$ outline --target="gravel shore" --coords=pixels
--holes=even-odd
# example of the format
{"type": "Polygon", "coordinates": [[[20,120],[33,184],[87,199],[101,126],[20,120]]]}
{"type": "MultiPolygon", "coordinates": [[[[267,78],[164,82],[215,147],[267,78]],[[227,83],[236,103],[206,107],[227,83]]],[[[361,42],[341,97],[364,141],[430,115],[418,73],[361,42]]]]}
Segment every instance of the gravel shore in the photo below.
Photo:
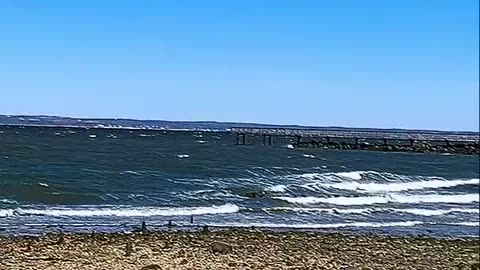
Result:
{"type": "Polygon", "coordinates": [[[139,234],[54,234],[38,237],[0,237],[0,269],[63,269],[193,269],[375,269],[479,269],[479,238],[461,239],[439,239],[409,236],[409,237],[366,236],[316,232],[280,232],[230,229],[222,231],[196,232],[179,231],[139,234]]]}

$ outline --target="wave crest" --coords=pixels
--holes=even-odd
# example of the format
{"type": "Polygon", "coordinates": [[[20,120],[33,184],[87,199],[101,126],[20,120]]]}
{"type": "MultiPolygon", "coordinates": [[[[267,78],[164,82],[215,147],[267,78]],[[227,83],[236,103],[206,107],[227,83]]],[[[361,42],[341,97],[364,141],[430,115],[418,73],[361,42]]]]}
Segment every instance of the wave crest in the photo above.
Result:
{"type": "Polygon", "coordinates": [[[233,204],[226,204],[221,206],[199,207],[160,208],[150,207],[112,207],[66,208],[34,209],[25,209],[21,208],[13,210],[7,210],[6,214],[13,215],[13,214],[24,215],[38,215],[62,217],[62,216],[69,217],[75,216],[82,217],[107,216],[130,217],[170,216],[183,216],[198,215],[221,214],[225,214],[238,212],[240,208],[233,204]]]}
{"type": "Polygon", "coordinates": [[[376,204],[399,203],[411,204],[420,203],[456,203],[460,204],[478,202],[479,198],[478,194],[448,195],[410,195],[390,194],[385,196],[348,197],[275,197],[273,198],[296,204],[305,204],[305,205],[322,203],[326,204],[343,205],[369,205],[376,204]]]}

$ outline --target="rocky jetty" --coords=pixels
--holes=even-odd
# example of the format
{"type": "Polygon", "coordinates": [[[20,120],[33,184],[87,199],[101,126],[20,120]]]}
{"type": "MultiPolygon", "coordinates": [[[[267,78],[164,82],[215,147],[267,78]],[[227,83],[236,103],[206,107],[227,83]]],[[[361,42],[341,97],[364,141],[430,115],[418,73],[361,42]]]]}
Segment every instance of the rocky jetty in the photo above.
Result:
{"type": "Polygon", "coordinates": [[[390,144],[382,142],[380,143],[367,143],[369,142],[352,143],[344,141],[340,142],[327,142],[320,140],[306,140],[293,144],[293,148],[320,148],[325,149],[348,150],[365,150],[372,151],[395,152],[405,152],[428,153],[458,154],[467,155],[480,155],[480,144],[471,142],[451,143],[447,141],[443,144],[430,142],[426,141],[422,142],[412,142],[409,144],[404,144],[398,143],[390,144]]]}
{"type": "Polygon", "coordinates": [[[439,239],[409,236],[405,237],[369,236],[314,232],[301,232],[297,231],[279,232],[231,229],[222,231],[199,232],[177,231],[125,234],[70,234],[58,235],[52,234],[39,237],[0,237],[0,270],[57,269],[142,269],[147,270],[174,269],[351,269],[478,269],[479,255],[479,238],[461,239],[439,239]]]}

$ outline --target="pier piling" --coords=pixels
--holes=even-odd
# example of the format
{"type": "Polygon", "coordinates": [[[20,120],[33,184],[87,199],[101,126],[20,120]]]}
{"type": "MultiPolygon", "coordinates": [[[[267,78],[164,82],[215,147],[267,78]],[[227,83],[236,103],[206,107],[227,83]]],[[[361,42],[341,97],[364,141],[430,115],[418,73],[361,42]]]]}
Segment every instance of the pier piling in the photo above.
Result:
{"type": "Polygon", "coordinates": [[[272,145],[273,142],[272,135],[268,134],[263,134],[263,145],[273,146],[272,145]]]}
{"type": "Polygon", "coordinates": [[[246,134],[244,133],[237,133],[237,145],[245,145],[246,143],[246,134]]]}

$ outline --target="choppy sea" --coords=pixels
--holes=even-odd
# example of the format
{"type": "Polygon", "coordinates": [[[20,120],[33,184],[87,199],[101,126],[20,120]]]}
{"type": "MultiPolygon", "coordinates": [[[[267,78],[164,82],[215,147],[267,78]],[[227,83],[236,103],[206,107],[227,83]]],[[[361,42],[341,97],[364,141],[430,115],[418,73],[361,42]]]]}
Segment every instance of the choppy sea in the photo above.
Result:
{"type": "Polygon", "coordinates": [[[92,231],[119,232],[130,231],[145,220],[149,226],[161,228],[169,221],[180,227],[203,225],[216,226],[260,227],[282,229],[312,229],[390,234],[417,234],[435,236],[479,236],[479,157],[459,155],[326,150],[318,149],[291,149],[293,138],[275,137],[273,147],[261,146],[261,138],[251,139],[246,146],[235,146],[235,137],[228,133],[131,130],[18,127],[2,126],[0,130],[0,234],[38,234],[55,231],[86,232],[92,231]]]}

